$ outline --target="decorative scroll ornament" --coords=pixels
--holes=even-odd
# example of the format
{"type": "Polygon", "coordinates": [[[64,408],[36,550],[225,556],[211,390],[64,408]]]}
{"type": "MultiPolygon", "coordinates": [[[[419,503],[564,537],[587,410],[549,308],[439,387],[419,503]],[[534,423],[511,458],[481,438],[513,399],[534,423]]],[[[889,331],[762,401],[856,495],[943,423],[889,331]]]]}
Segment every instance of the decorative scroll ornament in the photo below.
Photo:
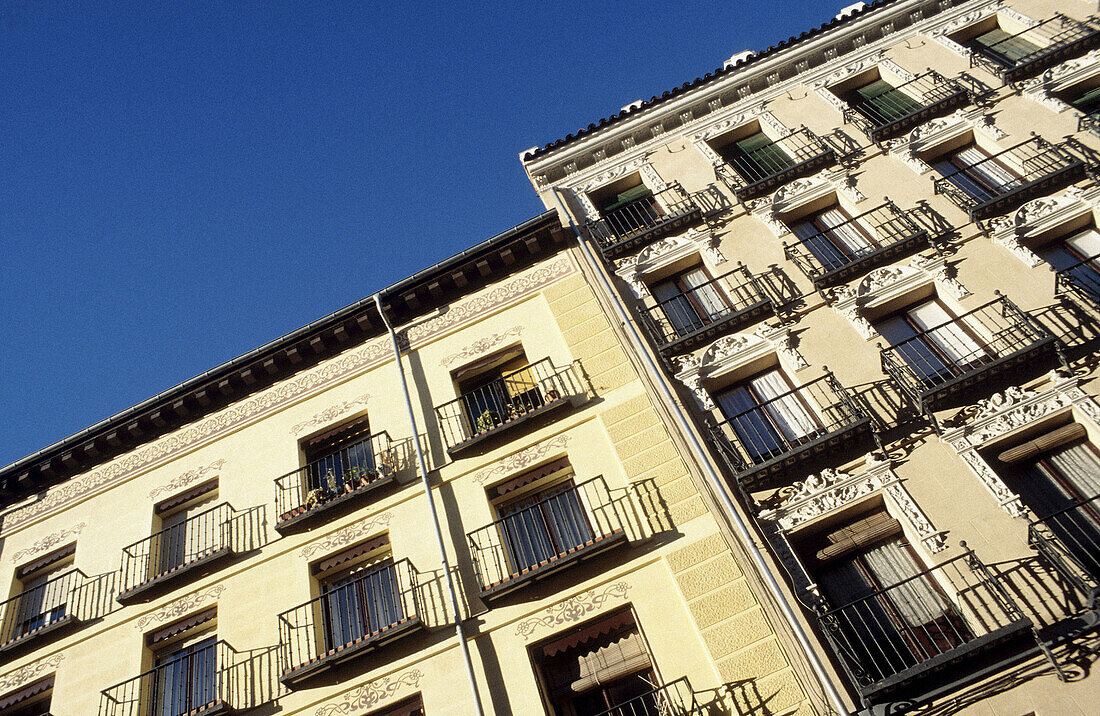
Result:
{"type": "Polygon", "coordinates": [[[989,222],[987,232],[993,242],[1001,245],[1010,251],[1029,267],[1040,266],[1044,261],[1024,244],[1029,238],[1059,231],[1060,227],[1100,208],[1100,188],[1083,189],[1071,186],[1062,196],[1041,197],[1026,203],[1010,216],[996,218],[989,222]]]}
{"type": "Polygon", "coordinates": [[[0,692],[12,691],[39,678],[55,670],[65,658],[65,654],[55,654],[41,661],[33,662],[14,671],[0,675],[0,692]]]}
{"type": "Polygon", "coordinates": [[[1092,50],[1083,56],[1071,59],[1047,70],[1039,77],[1020,82],[1021,94],[1060,113],[1073,109],[1070,105],[1059,98],[1057,94],[1100,73],[1100,50],[1092,50]]]}
{"type": "Polygon", "coordinates": [[[217,600],[225,590],[224,585],[216,585],[205,590],[201,590],[172,601],[157,611],[145,615],[139,618],[135,626],[137,630],[142,630],[148,625],[154,623],[164,623],[172,621],[189,613],[209,600],[217,600]]]}
{"type": "Polygon", "coordinates": [[[1002,507],[1012,516],[1026,518],[1028,514],[1018,495],[1012,492],[979,452],[983,445],[1015,430],[1028,426],[1071,407],[1078,418],[1091,423],[1094,430],[1100,431],[1100,407],[1080,389],[1076,378],[1065,378],[1052,371],[1049,386],[1043,391],[1013,387],[978,402],[976,409],[965,424],[944,433],[939,439],[952,446],[1002,507]]]}
{"type": "Polygon", "coordinates": [[[601,609],[606,602],[617,600],[626,600],[631,586],[625,582],[620,582],[598,589],[592,589],[551,606],[517,624],[515,634],[527,640],[537,631],[577,622],[601,609]]]}
{"type": "Polygon", "coordinates": [[[932,171],[932,167],[923,160],[920,155],[947,141],[969,132],[978,131],[994,140],[1002,140],[1008,135],[994,124],[992,115],[988,114],[981,108],[956,110],[952,115],[934,118],[912,130],[907,136],[891,140],[887,143],[889,154],[907,164],[919,174],[924,174],[932,171]]]}
{"type": "Polygon", "coordinates": [[[166,484],[153,489],[149,493],[149,498],[152,499],[163,493],[174,493],[189,485],[221,471],[226,463],[225,459],[219,459],[206,466],[191,470],[179,475],[166,484]]]}
{"type": "Polygon", "coordinates": [[[780,503],[776,508],[760,510],[759,518],[774,522],[782,533],[789,532],[815,519],[851,505],[875,493],[882,493],[887,501],[890,512],[906,521],[924,545],[933,553],[942,551],[947,545],[944,532],[936,530],[927,517],[919,508],[893,471],[889,461],[868,460],[868,470],[856,476],[826,468],[820,473],[779,491],[778,495],[780,503]]]}
{"type": "Polygon", "coordinates": [[[704,226],[692,229],[681,235],[667,237],[647,246],[636,254],[618,261],[615,272],[618,276],[628,283],[636,297],[643,298],[649,293],[644,281],[645,275],[697,253],[711,264],[715,266],[725,262],[726,258],[718,248],[718,240],[709,227],[704,226]]]}
{"type": "Polygon", "coordinates": [[[26,558],[52,549],[66,542],[69,538],[80,534],[82,530],[86,527],[86,523],[82,522],[71,528],[50,534],[34,543],[29,547],[15,552],[12,557],[12,561],[17,563],[26,558]]]}
{"type": "Polygon", "coordinates": [[[475,474],[474,481],[482,485],[491,480],[526,468],[541,461],[548,453],[556,453],[565,450],[568,443],[572,438],[567,435],[558,435],[548,440],[506,457],[491,467],[482,470],[475,474]]]}
{"type": "Polygon", "coordinates": [[[466,346],[459,352],[446,356],[440,360],[440,367],[447,367],[456,363],[465,363],[483,355],[503,342],[510,338],[521,336],[523,328],[517,325],[509,328],[502,332],[481,338],[466,346]]]}
{"type": "Polygon", "coordinates": [[[387,676],[369,682],[343,695],[340,703],[324,705],[317,708],[314,716],[335,716],[363,712],[385,701],[392,699],[399,691],[419,688],[423,673],[418,669],[412,669],[396,676],[387,676]]]}
{"type": "Polygon", "coordinates": [[[706,348],[700,357],[688,356],[677,359],[678,370],[675,377],[691,391],[701,406],[709,410],[715,407],[710,395],[705,386],[706,381],[727,374],[741,366],[774,352],[789,371],[794,372],[807,368],[809,364],[793,344],[788,328],[763,324],[752,333],[736,333],[721,337],[706,348]]]}
{"type": "Polygon", "coordinates": [[[315,414],[308,420],[294,425],[291,429],[291,433],[296,436],[310,429],[325,425],[346,414],[366,405],[370,399],[370,394],[365,393],[355,398],[329,407],[315,414]]]}
{"type": "Polygon", "coordinates": [[[347,546],[383,527],[388,527],[392,519],[392,513],[386,512],[361,520],[326,536],[321,540],[305,546],[300,551],[301,556],[307,559],[319,552],[325,552],[347,546]]]}

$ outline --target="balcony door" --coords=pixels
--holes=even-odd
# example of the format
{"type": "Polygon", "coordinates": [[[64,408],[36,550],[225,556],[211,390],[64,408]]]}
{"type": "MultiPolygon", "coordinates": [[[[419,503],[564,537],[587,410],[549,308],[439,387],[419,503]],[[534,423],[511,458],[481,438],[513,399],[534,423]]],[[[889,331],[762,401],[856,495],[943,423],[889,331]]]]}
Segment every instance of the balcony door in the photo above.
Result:
{"type": "Polygon", "coordinates": [[[1095,299],[1100,300],[1100,232],[1095,228],[1090,228],[1061,241],[1052,243],[1038,249],[1037,253],[1050,265],[1095,299]]]}
{"type": "Polygon", "coordinates": [[[742,178],[751,183],[766,179],[794,166],[796,162],[776,142],[762,132],[757,132],[747,137],[730,142],[717,150],[727,164],[731,166],[742,178]]]}
{"type": "Polygon", "coordinates": [[[22,581],[23,589],[15,603],[16,615],[12,623],[14,632],[8,636],[7,640],[12,640],[59,621],[66,616],[69,593],[73,586],[73,580],[62,577],[73,569],[71,563],[50,568],[22,581]]]}
{"type": "Polygon", "coordinates": [[[361,638],[372,635],[403,620],[405,615],[394,563],[388,559],[383,562],[369,567],[361,568],[326,581],[322,586],[323,595],[322,600],[324,642],[326,651],[350,644],[361,638]]]}
{"type": "Polygon", "coordinates": [[[1017,173],[995,157],[972,143],[932,161],[933,168],[958,190],[977,203],[983,203],[1008,192],[1024,183],[1017,173]]]}
{"type": "Polygon", "coordinates": [[[217,683],[217,645],[215,636],[209,636],[188,645],[159,653],[156,658],[154,671],[155,677],[152,716],[182,716],[198,712],[200,708],[218,700],[217,683]]]}
{"type": "Polygon", "coordinates": [[[921,103],[881,78],[846,93],[844,97],[848,104],[877,125],[885,125],[912,115],[922,108],[921,103]]]}
{"type": "Polygon", "coordinates": [[[780,370],[769,369],[720,392],[713,397],[751,462],[759,463],[785,452],[795,445],[813,438],[820,430],[820,422],[799,394],[792,389],[780,370]]]}
{"type": "Polygon", "coordinates": [[[993,59],[1003,66],[1010,67],[1036,52],[1040,49],[1037,45],[1017,35],[1011,35],[998,26],[988,31],[980,34],[963,44],[993,59]]]}
{"type": "Polygon", "coordinates": [[[151,560],[155,567],[157,574],[162,574],[195,561],[224,545],[222,533],[224,526],[221,522],[222,513],[214,508],[216,496],[212,496],[196,504],[179,509],[161,517],[162,529],[153,540],[157,559],[151,560]]]}
{"type": "Polygon", "coordinates": [[[826,627],[834,630],[832,637],[841,644],[841,650],[854,667],[875,681],[914,666],[962,645],[974,637],[950,599],[931,576],[900,533],[900,526],[884,512],[879,512],[834,533],[837,540],[819,551],[814,575],[828,604],[830,617],[825,621],[826,627]]]}
{"type": "Polygon", "coordinates": [[[880,247],[867,231],[855,221],[839,206],[834,206],[798,220],[790,225],[790,229],[801,241],[804,247],[828,270],[840,268],[860,257],[873,252],[880,247]]]}
{"type": "Polygon", "coordinates": [[[591,541],[594,534],[576,487],[570,481],[500,505],[497,509],[500,519],[501,535],[513,575],[532,568],[562,555],[591,541]]]}
{"type": "Polygon", "coordinates": [[[653,226],[654,223],[663,213],[651,190],[643,184],[639,184],[597,202],[597,208],[605,222],[612,232],[621,238],[625,238],[633,234],[653,226]]]}
{"type": "Polygon", "coordinates": [[[662,281],[651,286],[650,291],[658,302],[659,307],[677,336],[682,337],[721,318],[729,312],[728,302],[702,266],[697,266],[682,272],[679,276],[662,281]]]}
{"type": "Polygon", "coordinates": [[[876,329],[896,350],[920,380],[936,385],[943,383],[986,361],[988,354],[974,329],[962,319],[955,318],[934,299],[930,299],[875,323],[876,329]]]}

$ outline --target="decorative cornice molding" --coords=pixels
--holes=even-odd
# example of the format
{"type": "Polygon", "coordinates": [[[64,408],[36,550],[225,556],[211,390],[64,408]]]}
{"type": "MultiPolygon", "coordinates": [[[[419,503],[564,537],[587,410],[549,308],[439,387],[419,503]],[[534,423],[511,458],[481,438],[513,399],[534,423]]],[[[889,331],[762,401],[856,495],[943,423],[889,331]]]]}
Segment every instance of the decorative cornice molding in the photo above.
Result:
{"type": "Polygon", "coordinates": [[[34,662],[0,676],[0,694],[12,691],[34,680],[48,672],[56,670],[65,657],[64,653],[59,653],[42,660],[34,662]]]}
{"type": "Polygon", "coordinates": [[[364,711],[393,698],[399,691],[419,688],[423,673],[418,669],[412,669],[395,676],[386,676],[366,683],[342,695],[341,702],[319,706],[315,712],[315,716],[336,716],[364,711]]]}
{"type": "MultiPolygon", "coordinates": [[[[3,516],[0,534],[68,506],[140,473],[145,472],[255,422],[293,403],[307,398],[393,359],[388,337],[380,337],[348,351],[322,365],[295,376],[249,399],[237,402],[212,416],[185,427],[116,459],[103,467],[67,481],[49,490],[40,498],[3,516]]],[[[410,341],[422,343],[435,338],[488,312],[495,311],[520,300],[544,287],[576,273],[577,266],[567,254],[497,285],[483,293],[454,304],[442,315],[411,327],[407,332],[410,341]]]]}
{"type": "Polygon", "coordinates": [[[552,452],[565,451],[571,436],[562,434],[506,457],[490,467],[477,472],[472,479],[477,483],[483,485],[489,481],[529,467],[541,461],[543,457],[552,452]]]}
{"type": "Polygon", "coordinates": [[[80,534],[83,529],[87,526],[83,521],[71,528],[52,533],[42,538],[34,543],[29,547],[15,552],[12,557],[12,561],[17,563],[26,558],[52,549],[64,543],[69,537],[73,537],[80,534]]]}
{"type": "Polygon", "coordinates": [[[222,585],[215,586],[186,595],[169,603],[158,610],[140,617],[134,626],[138,630],[142,630],[152,623],[165,623],[176,619],[185,615],[209,600],[217,600],[224,592],[226,588],[222,585]]]}
{"type": "Polygon", "coordinates": [[[155,488],[149,492],[149,498],[152,499],[163,493],[170,492],[175,492],[213,473],[220,472],[226,463],[226,459],[219,459],[205,466],[188,471],[179,475],[164,485],[155,488]]]}
{"type": "Polygon", "coordinates": [[[509,338],[518,337],[523,333],[523,326],[515,325],[502,332],[481,338],[466,346],[459,352],[445,356],[440,361],[439,366],[446,367],[459,362],[465,363],[483,355],[509,338]]]}
{"type": "Polygon", "coordinates": [[[1055,230],[1061,225],[1079,218],[1083,214],[1094,212],[1100,207],[1100,187],[1087,188],[1071,187],[1061,196],[1045,196],[1027,202],[1010,216],[1000,217],[991,220],[988,225],[988,232],[993,242],[1001,245],[1013,253],[1027,266],[1034,267],[1043,263],[1042,259],[1023,243],[1029,238],[1055,230]]]}
{"type": "Polygon", "coordinates": [[[297,436],[303,432],[326,424],[356,409],[367,405],[371,397],[369,393],[365,393],[355,398],[329,407],[315,414],[308,420],[294,425],[290,431],[292,435],[297,436]]]}
{"type": "Polygon", "coordinates": [[[598,589],[592,589],[553,605],[530,617],[520,621],[516,627],[515,634],[527,640],[537,631],[577,622],[598,611],[609,601],[621,600],[626,602],[631,585],[621,581],[598,589]]]}
{"type": "Polygon", "coordinates": [[[349,545],[380,528],[388,527],[392,519],[392,512],[384,512],[361,520],[327,535],[320,540],[304,546],[300,551],[300,555],[307,559],[319,552],[326,552],[349,545]]]}
{"type": "Polygon", "coordinates": [[[1058,98],[1055,94],[1100,73],[1100,50],[1092,50],[1083,56],[1071,59],[1047,70],[1039,77],[1022,81],[1020,85],[1022,95],[1061,113],[1072,109],[1071,105],[1058,98]]]}
{"type": "Polygon", "coordinates": [[[705,226],[691,229],[683,234],[665,238],[651,244],[637,253],[618,261],[614,273],[629,284],[636,297],[643,298],[648,295],[648,289],[644,281],[646,275],[696,253],[707,260],[710,265],[717,266],[727,260],[719,249],[719,241],[710,228],[705,226]]]}
{"type": "Polygon", "coordinates": [[[775,352],[785,368],[792,373],[808,367],[808,363],[792,343],[789,328],[762,324],[752,333],[736,333],[721,337],[708,346],[698,357],[691,355],[680,357],[677,361],[678,370],[675,377],[689,389],[703,408],[709,410],[715,407],[705,382],[729,373],[739,367],[775,352]]]}

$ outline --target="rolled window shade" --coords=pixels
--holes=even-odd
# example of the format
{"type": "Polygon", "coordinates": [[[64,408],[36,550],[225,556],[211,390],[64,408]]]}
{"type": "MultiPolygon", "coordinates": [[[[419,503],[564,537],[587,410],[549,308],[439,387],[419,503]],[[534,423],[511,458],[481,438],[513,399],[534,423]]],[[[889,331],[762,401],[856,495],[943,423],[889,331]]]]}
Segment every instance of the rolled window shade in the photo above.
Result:
{"type": "Polygon", "coordinates": [[[491,498],[498,498],[512,491],[523,487],[551,474],[565,469],[571,466],[567,457],[563,457],[533,469],[504,482],[494,486],[489,490],[491,498]]]}
{"type": "Polygon", "coordinates": [[[31,684],[16,691],[8,693],[0,698],[0,709],[6,709],[14,706],[30,698],[53,688],[54,682],[54,675],[31,684]]]}
{"type": "Polygon", "coordinates": [[[157,644],[185,631],[206,623],[216,618],[218,610],[214,607],[202,611],[147,635],[147,644],[151,646],[157,644]]]}
{"type": "Polygon", "coordinates": [[[1086,431],[1083,425],[1076,423],[1072,423],[1041,435],[1029,441],[1002,452],[997,456],[1000,461],[1009,464],[1020,462],[1037,456],[1067,443],[1086,437],[1086,431]]]}
{"type": "Polygon", "coordinates": [[[839,538],[832,544],[818,551],[815,556],[818,562],[822,563],[830,561],[877,542],[888,537],[901,533],[902,529],[900,523],[897,519],[887,517],[873,522],[865,522],[861,529],[849,531],[839,538]]]}
{"type": "Polygon", "coordinates": [[[604,684],[651,667],[651,663],[639,634],[635,632],[624,636],[615,642],[605,645],[594,651],[582,654],[579,658],[579,678],[569,686],[574,693],[582,693],[604,684]]]}

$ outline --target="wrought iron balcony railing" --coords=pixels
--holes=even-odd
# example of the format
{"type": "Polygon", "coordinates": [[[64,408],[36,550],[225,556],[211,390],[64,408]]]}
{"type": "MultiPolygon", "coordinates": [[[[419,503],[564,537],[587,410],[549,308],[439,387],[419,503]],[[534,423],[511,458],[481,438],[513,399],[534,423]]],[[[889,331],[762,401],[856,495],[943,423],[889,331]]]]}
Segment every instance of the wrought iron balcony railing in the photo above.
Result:
{"type": "Polygon", "coordinates": [[[821,377],[763,402],[710,426],[711,438],[734,474],[735,479],[745,485],[759,483],[766,477],[794,465],[823,456],[840,463],[846,453],[838,448],[842,445],[856,446],[864,444],[863,438],[871,436],[872,419],[865,408],[835,378],[830,371],[821,377]]]}
{"type": "Polygon", "coordinates": [[[1100,110],[1094,110],[1078,117],[1078,126],[1077,131],[1082,132],[1087,131],[1095,135],[1100,136],[1100,110]]]}
{"type": "Polygon", "coordinates": [[[1034,75],[1065,60],[1100,46],[1100,31],[1093,20],[1080,22],[1059,13],[1025,30],[1012,34],[992,44],[969,43],[971,67],[981,67],[1008,84],[1034,75]]]}
{"type": "Polygon", "coordinates": [[[666,355],[675,355],[692,349],[728,332],[733,332],[775,313],[781,300],[774,296],[766,285],[742,265],[729,272],[660,301],[648,300],[653,304],[641,306],[643,323],[661,352],[666,355]]]}
{"type": "Polygon", "coordinates": [[[914,337],[888,347],[881,347],[881,363],[883,371],[928,414],[944,399],[972,389],[991,378],[1013,368],[1025,365],[1043,369],[1044,359],[1056,354],[1058,340],[1006,297],[1000,297],[946,322],[920,331],[914,337]]]}
{"type": "Polygon", "coordinates": [[[468,533],[467,537],[483,599],[488,600],[512,591],[628,541],[621,506],[611,495],[604,479],[600,476],[575,485],[571,483],[540,494],[536,498],[485,526],[468,533]]]}
{"type": "Polygon", "coordinates": [[[242,655],[224,641],[216,641],[169,660],[132,679],[103,690],[101,694],[99,716],[199,715],[205,716],[235,712],[250,705],[249,695],[252,685],[246,674],[233,672],[232,665],[242,659],[242,655]]]}
{"type": "Polygon", "coordinates": [[[614,707],[598,713],[594,716],[703,716],[703,712],[686,676],[678,679],[644,694],[630,699],[614,707]]]}
{"type": "Polygon", "coordinates": [[[278,518],[275,528],[280,531],[336,507],[358,501],[379,487],[392,483],[395,479],[393,447],[388,433],[383,431],[346,446],[276,479],[276,511],[278,518]]]}
{"type": "Polygon", "coordinates": [[[814,284],[815,288],[819,290],[844,282],[927,244],[930,234],[907,213],[888,200],[884,204],[831,227],[817,232],[792,244],[784,243],[784,253],[814,284]]]}
{"type": "Polygon", "coordinates": [[[221,503],[190,518],[124,548],[120,578],[120,591],[116,598],[121,603],[164,583],[212,566],[214,562],[233,555],[232,523],[237,513],[229,503],[221,503]]]}
{"type": "Polygon", "coordinates": [[[610,260],[650,243],[677,230],[681,230],[700,220],[702,216],[701,206],[678,184],[672,183],[664,189],[602,213],[599,219],[586,221],[585,227],[589,236],[594,240],[606,259],[610,260]]]}
{"type": "Polygon", "coordinates": [[[803,127],[789,133],[783,137],[748,151],[719,150],[725,163],[715,168],[717,176],[741,202],[772,192],[792,179],[810,174],[836,161],[836,151],[810,130],[803,127]]]}
{"type": "Polygon", "coordinates": [[[1052,144],[1038,135],[967,166],[955,169],[934,181],[934,193],[945,195],[968,214],[973,222],[1003,213],[1018,206],[1033,197],[1051,192],[1082,179],[1086,173],[1086,163],[1066,149],[1066,143],[1052,144]]]}
{"type": "Polygon", "coordinates": [[[1072,588],[1081,608],[1100,609],[1100,495],[1085,499],[1078,500],[1069,506],[1030,523],[1028,529],[1028,542],[1072,588]]]}
{"type": "Polygon", "coordinates": [[[501,377],[485,385],[464,393],[458,398],[436,407],[435,414],[449,454],[455,456],[492,436],[496,436],[537,416],[569,405],[569,398],[581,394],[580,386],[572,366],[556,368],[548,357],[501,377]]]}
{"type": "Polygon", "coordinates": [[[851,103],[844,112],[844,119],[860,128],[873,142],[878,143],[897,136],[925,122],[930,118],[946,114],[968,102],[969,95],[961,85],[944,77],[932,69],[872,98],[863,98],[851,103]]]}
{"type": "Polygon", "coordinates": [[[2,630],[0,640],[0,652],[8,651],[28,642],[79,624],[81,619],[90,617],[87,600],[95,595],[80,588],[90,581],[83,572],[74,568],[41,584],[26,590],[0,603],[0,613],[2,617],[2,630]]]}
{"type": "Polygon", "coordinates": [[[1011,651],[1006,643],[1020,639],[1021,649],[1034,647],[1031,620],[1026,617],[998,578],[968,550],[962,555],[890,585],[861,594],[848,603],[826,607],[818,616],[823,633],[865,703],[881,702],[904,690],[908,696],[933,680],[958,678],[966,669],[965,662],[984,665],[977,660],[997,647],[1011,651]]]}
{"type": "Polygon", "coordinates": [[[1074,295],[1096,307],[1100,307],[1100,254],[1082,260],[1055,272],[1055,296],[1074,295]]]}
{"type": "Polygon", "coordinates": [[[278,616],[282,656],[281,681],[290,688],[329,669],[335,665],[365,654],[423,627],[421,597],[419,591],[419,573],[407,559],[394,562],[386,562],[366,569],[315,598],[278,616]]]}

